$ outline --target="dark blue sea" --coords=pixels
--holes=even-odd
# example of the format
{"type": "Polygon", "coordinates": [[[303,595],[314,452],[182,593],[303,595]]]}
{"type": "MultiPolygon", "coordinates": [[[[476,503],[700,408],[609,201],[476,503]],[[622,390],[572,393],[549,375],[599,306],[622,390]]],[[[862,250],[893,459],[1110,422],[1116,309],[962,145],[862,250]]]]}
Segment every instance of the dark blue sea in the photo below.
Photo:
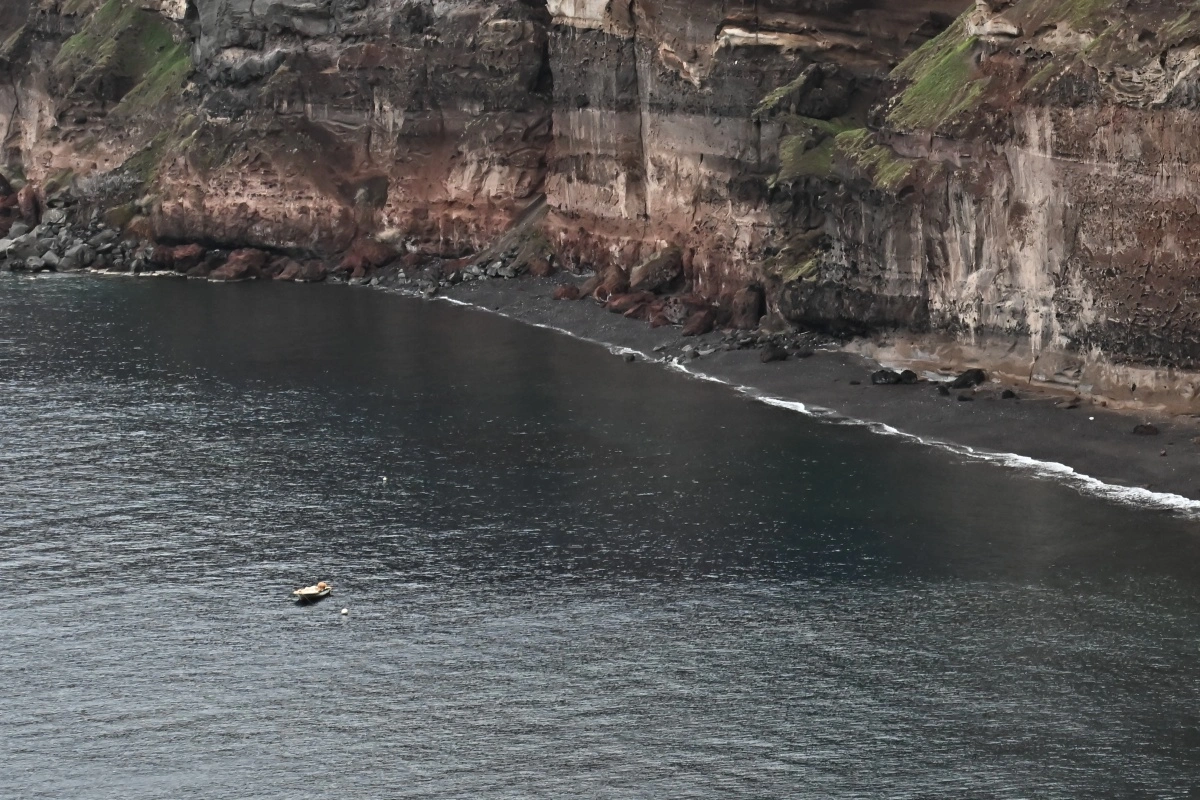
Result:
{"type": "Polygon", "coordinates": [[[0,569],[5,601],[0,617],[0,795],[24,800],[222,798],[1009,798],[1190,797],[1200,782],[1200,524],[1177,515],[1088,497],[1067,486],[854,427],[820,422],[645,363],[627,364],[603,348],[473,310],[339,286],[215,285],[174,280],[2,276],[0,287],[0,569]],[[292,604],[291,589],[320,580],[334,583],[333,597],[306,608],[292,604]]]}

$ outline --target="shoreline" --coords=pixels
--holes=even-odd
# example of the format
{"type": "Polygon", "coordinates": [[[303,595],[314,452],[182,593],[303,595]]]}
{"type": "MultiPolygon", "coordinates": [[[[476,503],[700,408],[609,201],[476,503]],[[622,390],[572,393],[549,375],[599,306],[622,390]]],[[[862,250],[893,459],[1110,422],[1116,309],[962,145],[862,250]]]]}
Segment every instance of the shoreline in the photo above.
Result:
{"type": "MultiPolygon", "coordinates": [[[[1142,507],[1179,513],[1200,519],[1200,419],[1110,408],[1044,387],[991,379],[977,388],[938,394],[936,383],[927,379],[912,385],[871,385],[871,374],[880,368],[879,362],[844,347],[819,347],[806,357],[762,364],[760,348],[726,349],[721,331],[685,338],[675,326],[655,327],[608,311],[591,300],[555,300],[551,293],[564,282],[582,283],[584,278],[560,272],[556,277],[462,283],[442,288],[434,295],[384,282],[337,282],[350,288],[376,289],[414,299],[446,302],[503,317],[602,346],[614,354],[675,370],[695,379],[720,383],[750,399],[794,411],[833,424],[859,424],[878,434],[900,437],[975,461],[984,461],[1069,485],[1081,493],[1142,507]],[[1158,435],[1134,435],[1134,425],[1152,420],[1158,435]],[[704,354],[691,359],[677,355],[687,346],[704,354]],[[1017,398],[1003,399],[1004,389],[1016,391],[1017,398]]],[[[186,279],[177,272],[116,273],[87,269],[86,274],[128,278],[165,277],[186,279]]]]}
{"type": "Polygon", "coordinates": [[[880,364],[845,348],[818,349],[810,357],[761,364],[759,349],[724,349],[720,332],[685,339],[675,327],[650,328],[645,322],[627,319],[586,300],[555,300],[550,294],[567,276],[548,279],[523,278],[517,281],[465,283],[441,291],[435,299],[502,316],[604,346],[616,355],[633,354],[637,359],[665,366],[697,379],[718,382],[747,397],[832,423],[864,425],[876,433],[904,438],[967,458],[1016,469],[1067,484],[1087,495],[1200,517],[1200,445],[1193,441],[1200,433],[1200,420],[1116,410],[1085,400],[1068,403],[1068,395],[1037,386],[992,381],[967,392],[973,401],[960,401],[958,389],[943,397],[929,380],[913,385],[871,385],[870,377],[880,364]],[[1152,419],[1159,435],[1135,435],[1134,426],[1152,419]],[[706,354],[697,358],[680,359],[672,355],[688,345],[706,354]],[[1017,398],[1002,399],[1005,388],[1017,392],[1017,398]]]}

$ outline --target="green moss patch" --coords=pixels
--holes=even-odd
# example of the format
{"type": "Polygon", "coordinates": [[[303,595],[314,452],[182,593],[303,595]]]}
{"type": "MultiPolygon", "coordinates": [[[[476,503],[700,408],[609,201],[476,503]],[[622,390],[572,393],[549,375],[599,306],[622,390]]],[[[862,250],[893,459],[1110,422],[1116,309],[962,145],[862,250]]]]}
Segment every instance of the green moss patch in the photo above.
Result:
{"type": "Polygon", "coordinates": [[[160,15],[142,9],[136,0],[106,0],[85,22],[79,32],[64,43],[51,66],[54,74],[69,93],[100,94],[115,100],[131,98],[125,112],[134,112],[161,102],[182,86],[190,65],[185,46],[175,42],[171,30],[160,15]]]}
{"type": "Polygon", "coordinates": [[[798,77],[786,84],[777,88],[766,95],[759,104],[752,116],[756,118],[766,115],[780,106],[792,94],[805,87],[812,78],[812,67],[804,70],[798,77]]]}
{"type": "Polygon", "coordinates": [[[835,154],[844,159],[866,175],[876,187],[887,190],[894,190],[912,173],[913,161],[900,158],[888,147],[878,144],[873,134],[865,128],[840,133],[835,139],[835,154]]]}
{"type": "Polygon", "coordinates": [[[890,122],[900,128],[932,130],[976,105],[988,83],[988,77],[977,78],[972,56],[977,39],[965,35],[965,23],[961,17],[944,32],[928,42],[903,61],[892,73],[892,78],[909,81],[888,116],[890,122]]]}
{"type": "Polygon", "coordinates": [[[776,179],[776,183],[787,183],[803,177],[829,177],[832,171],[834,148],[834,138],[830,137],[812,147],[812,137],[805,135],[792,135],[784,138],[780,144],[780,171],[776,179]]]}
{"type": "Polygon", "coordinates": [[[188,48],[180,43],[166,51],[158,62],[148,71],[143,80],[125,95],[112,113],[117,116],[130,116],[156,108],[181,90],[192,67],[188,48]]]}
{"type": "Polygon", "coordinates": [[[781,140],[779,149],[780,169],[772,184],[785,183],[805,177],[827,178],[831,176],[834,162],[835,146],[834,137],[855,127],[856,123],[836,118],[832,120],[823,120],[795,115],[789,115],[781,118],[787,130],[800,132],[784,136],[781,140]]]}

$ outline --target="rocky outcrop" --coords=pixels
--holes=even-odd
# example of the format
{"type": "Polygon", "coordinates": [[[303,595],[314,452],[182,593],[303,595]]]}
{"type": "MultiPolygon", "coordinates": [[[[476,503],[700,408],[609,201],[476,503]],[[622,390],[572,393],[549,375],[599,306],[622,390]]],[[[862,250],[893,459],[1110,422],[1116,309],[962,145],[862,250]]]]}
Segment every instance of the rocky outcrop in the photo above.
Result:
{"type": "Polygon", "coordinates": [[[983,361],[1003,373],[1060,382],[1115,398],[1200,406],[1200,302],[1192,260],[1200,245],[1194,198],[1200,19],[1189,4],[994,0],[758,0],[751,2],[648,0],[8,0],[0,12],[0,117],[6,174],[26,196],[4,214],[32,226],[63,190],[98,208],[107,223],[164,245],[284,253],[253,271],[304,281],[325,276],[320,258],[354,281],[421,252],[456,265],[421,284],[569,268],[598,274],[581,292],[607,302],[634,289],[701,297],[708,306],[659,299],[626,309],[657,323],[755,327],[763,317],[850,335],[900,328],[887,345],[895,357],[983,361]]]}
{"type": "MultiPolygon", "coordinates": [[[[1200,86],[1200,18],[1187,4],[1017,2],[977,5],[894,70],[888,92],[871,114],[869,131],[834,135],[835,157],[823,176],[842,196],[828,203],[820,240],[778,290],[779,308],[796,323],[894,325],[930,334],[910,345],[948,361],[967,352],[1011,375],[1064,384],[1120,401],[1141,400],[1185,410],[1200,407],[1200,301],[1193,255],[1200,247],[1194,173],[1200,154],[1194,135],[1200,86]]],[[[797,197],[807,202],[813,191],[801,185],[797,197]]]]}

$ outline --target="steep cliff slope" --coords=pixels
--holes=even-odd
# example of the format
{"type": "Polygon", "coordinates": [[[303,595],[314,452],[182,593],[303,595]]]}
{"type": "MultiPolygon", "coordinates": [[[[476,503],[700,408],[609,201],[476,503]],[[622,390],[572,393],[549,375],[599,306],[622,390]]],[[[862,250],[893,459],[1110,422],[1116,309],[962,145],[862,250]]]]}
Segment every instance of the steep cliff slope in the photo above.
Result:
{"type": "Polygon", "coordinates": [[[1191,258],[1198,248],[1195,118],[1200,11],[1187,2],[1124,0],[979,0],[777,0],[750,2],[634,0],[10,0],[0,11],[0,120],[8,172],[51,194],[67,185],[143,238],[332,255],[368,238],[451,257],[479,250],[545,196],[542,245],[573,267],[629,266],[668,247],[679,248],[688,287],[715,300],[751,283],[765,287],[769,307],[796,323],[854,331],[895,328],[912,333],[892,354],[983,360],[1001,368],[1131,400],[1151,394],[1185,408],[1196,401],[1190,373],[1200,357],[1200,309],[1191,258]]]}
{"type": "Polygon", "coordinates": [[[1088,0],[1022,0],[1009,4],[980,2],[895,70],[886,100],[876,108],[861,145],[844,133],[834,139],[841,156],[826,174],[846,192],[826,226],[827,246],[816,253],[803,280],[791,282],[780,292],[781,309],[795,321],[857,320],[953,334],[956,344],[976,345],[974,354],[1019,375],[1067,383],[1121,400],[1148,400],[1194,410],[1200,385],[1193,374],[1200,352],[1200,274],[1195,261],[1200,245],[1197,120],[1200,10],[1189,3],[1088,0]],[[894,167],[883,177],[871,164],[885,162],[894,167]]]}

